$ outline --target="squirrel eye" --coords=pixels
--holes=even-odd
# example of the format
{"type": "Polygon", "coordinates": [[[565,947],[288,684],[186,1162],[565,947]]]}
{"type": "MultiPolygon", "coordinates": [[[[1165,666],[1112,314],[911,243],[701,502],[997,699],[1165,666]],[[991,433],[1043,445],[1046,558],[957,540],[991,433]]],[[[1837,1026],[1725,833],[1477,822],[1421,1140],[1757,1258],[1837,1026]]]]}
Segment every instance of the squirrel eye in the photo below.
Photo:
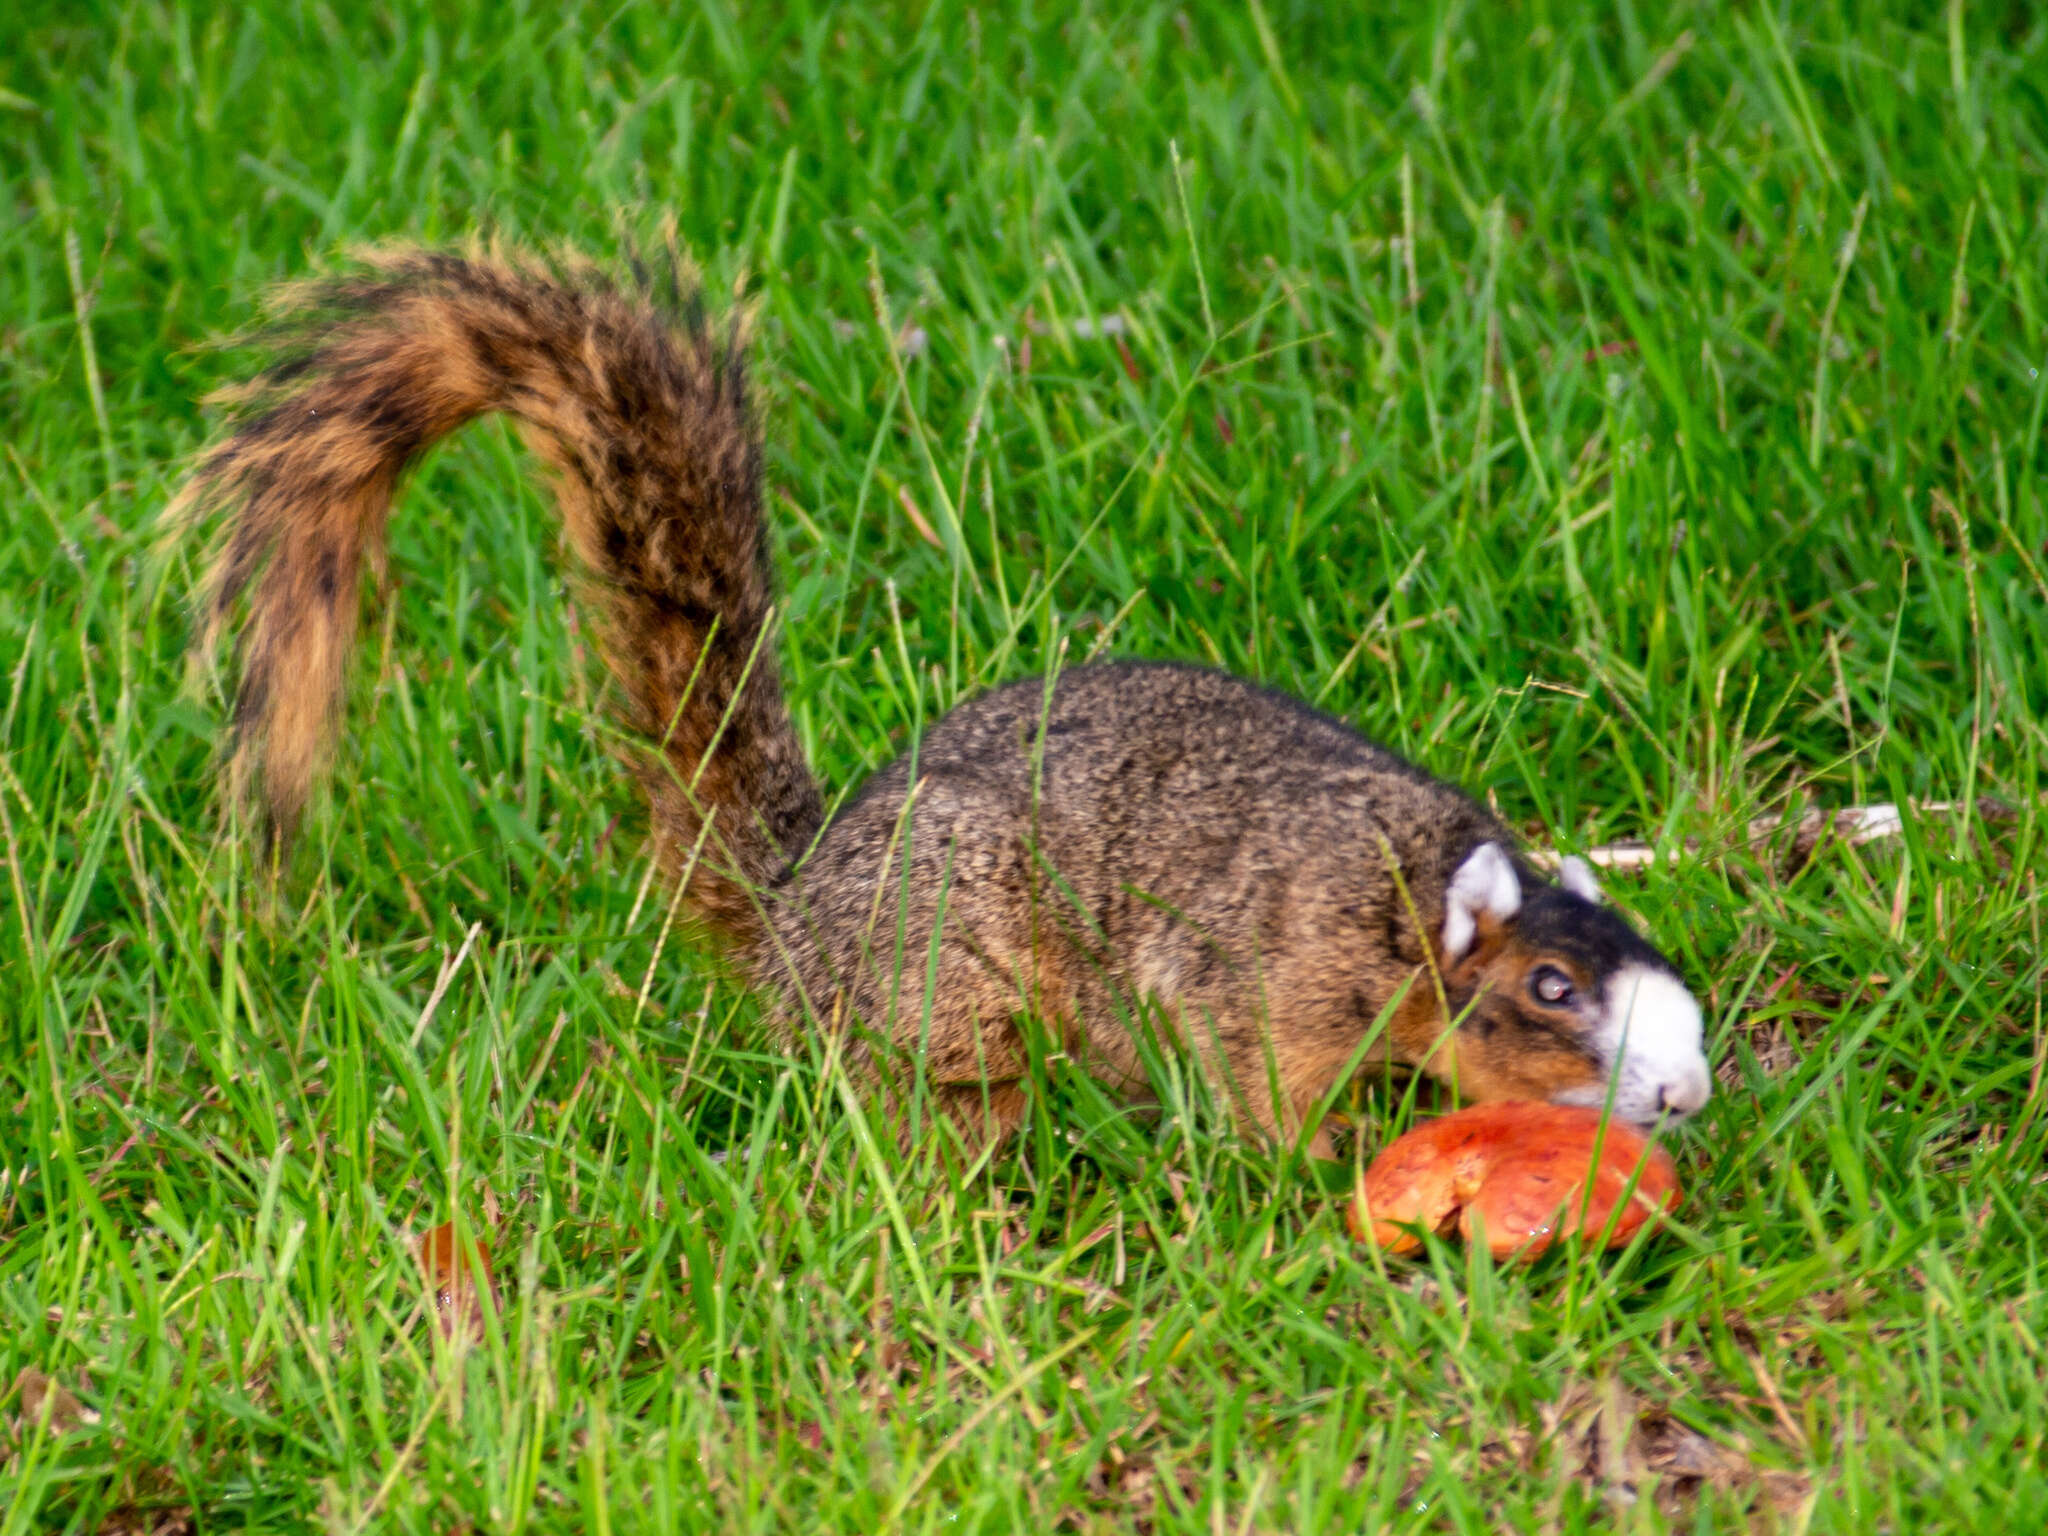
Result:
{"type": "Polygon", "coordinates": [[[1570,979],[1560,970],[1551,966],[1543,966],[1536,969],[1530,979],[1529,988],[1535,999],[1546,1006],[1558,1007],[1568,1005],[1573,998],[1574,988],[1570,979]]]}

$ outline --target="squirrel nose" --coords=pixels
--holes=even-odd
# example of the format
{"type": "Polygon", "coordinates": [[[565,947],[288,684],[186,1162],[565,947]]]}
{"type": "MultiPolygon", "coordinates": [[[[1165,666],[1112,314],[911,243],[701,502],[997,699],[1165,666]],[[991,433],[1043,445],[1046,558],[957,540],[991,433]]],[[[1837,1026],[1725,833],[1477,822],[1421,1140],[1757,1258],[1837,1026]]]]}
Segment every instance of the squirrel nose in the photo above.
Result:
{"type": "Polygon", "coordinates": [[[1688,1116],[1699,1110],[1708,1100],[1710,1088],[1704,1071],[1687,1076],[1686,1080],[1660,1085],[1657,1096],[1657,1106],[1660,1113],[1688,1116]]]}

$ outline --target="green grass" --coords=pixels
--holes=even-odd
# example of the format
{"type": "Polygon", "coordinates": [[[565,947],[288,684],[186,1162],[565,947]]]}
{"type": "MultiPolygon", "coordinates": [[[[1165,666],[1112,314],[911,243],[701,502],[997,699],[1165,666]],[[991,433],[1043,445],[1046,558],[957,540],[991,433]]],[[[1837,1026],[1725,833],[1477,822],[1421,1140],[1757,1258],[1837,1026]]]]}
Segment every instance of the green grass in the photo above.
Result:
{"type": "MultiPolygon", "coordinates": [[[[484,6],[30,4],[0,20],[0,993],[0,1389],[33,1366],[102,1415],[65,1437],[23,1426],[0,1467],[0,1531],[134,1529],[138,1509],[216,1529],[1467,1531],[2038,1529],[2048,1506],[2048,1043],[2042,1008],[2048,694],[2048,28],[2025,7],[1460,5],[1119,8],[484,6]],[[1196,1106],[1149,1124],[1067,1077],[1047,1083],[1020,1144],[969,1178],[872,1135],[829,1070],[769,1054],[750,998],[674,940],[559,592],[549,516],[508,431],[473,430],[425,466],[398,521],[391,592],[373,607],[336,786],[268,913],[207,783],[218,705],[183,685],[185,554],[155,559],[156,520],[206,421],[196,400],[248,364],[205,343],[252,320],[260,291],[364,239],[502,234],[608,252],[671,212],[717,288],[757,301],[794,714],[826,781],[850,787],[962,695],[1094,652],[1207,659],[1298,692],[1498,803],[1535,840],[1574,848],[1639,835],[1680,856],[1615,888],[1708,998],[1721,1093],[1681,1145],[1686,1225],[1614,1257],[1505,1270],[1451,1248],[1383,1267],[1345,1238],[1337,1198],[1295,1160],[1234,1140],[1196,1106]],[[409,1236],[453,1218],[492,1247],[501,1309],[472,1349],[429,1326],[409,1236]],[[1760,814],[1909,798],[1965,805],[1796,868],[1742,841],[1760,814]]],[[[1356,1093],[1365,1150],[1430,1100],[1374,1078],[1356,1093]]]]}

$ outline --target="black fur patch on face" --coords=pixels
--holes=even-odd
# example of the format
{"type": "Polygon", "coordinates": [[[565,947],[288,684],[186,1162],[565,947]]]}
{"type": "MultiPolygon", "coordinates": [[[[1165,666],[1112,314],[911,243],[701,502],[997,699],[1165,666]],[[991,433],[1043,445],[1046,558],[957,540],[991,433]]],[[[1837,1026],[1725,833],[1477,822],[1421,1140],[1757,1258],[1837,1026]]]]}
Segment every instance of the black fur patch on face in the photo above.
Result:
{"type": "Polygon", "coordinates": [[[1532,954],[1559,957],[1577,974],[1586,978],[1603,1004],[1607,980],[1627,964],[1642,965],[1677,976],[1676,968],[1612,910],[1557,887],[1532,883],[1525,886],[1523,902],[1514,924],[1516,943],[1532,954]]]}

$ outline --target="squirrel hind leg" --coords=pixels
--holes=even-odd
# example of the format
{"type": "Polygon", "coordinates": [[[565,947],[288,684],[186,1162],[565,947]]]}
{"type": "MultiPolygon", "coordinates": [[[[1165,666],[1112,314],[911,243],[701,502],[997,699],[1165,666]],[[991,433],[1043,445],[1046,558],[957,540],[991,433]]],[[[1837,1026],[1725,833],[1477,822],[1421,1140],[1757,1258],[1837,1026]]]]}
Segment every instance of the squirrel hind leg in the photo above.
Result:
{"type": "Polygon", "coordinates": [[[997,1149],[1019,1129],[1029,1108],[1029,1095],[1020,1081],[944,1085],[933,1090],[934,1099],[957,1133],[959,1149],[970,1164],[979,1159],[984,1152],[997,1149]]]}

